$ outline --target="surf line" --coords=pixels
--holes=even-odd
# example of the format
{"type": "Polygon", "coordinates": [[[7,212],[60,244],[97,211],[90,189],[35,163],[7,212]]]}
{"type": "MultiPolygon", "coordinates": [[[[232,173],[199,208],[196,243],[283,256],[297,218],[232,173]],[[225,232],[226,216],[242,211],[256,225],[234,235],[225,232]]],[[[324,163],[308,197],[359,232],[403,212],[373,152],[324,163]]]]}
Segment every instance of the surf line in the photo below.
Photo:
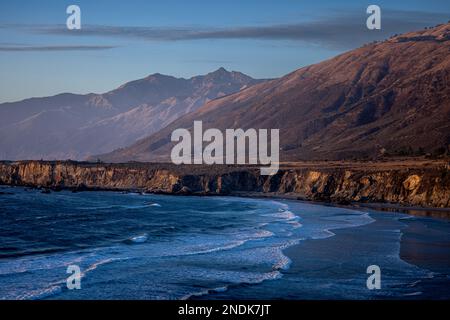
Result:
{"type": "Polygon", "coordinates": [[[277,173],[279,168],[279,129],[270,129],[270,156],[268,152],[268,129],[261,129],[257,130],[252,128],[246,130],[240,129],[225,129],[225,139],[221,130],[215,128],[211,128],[203,132],[203,125],[202,121],[194,121],[193,128],[193,137],[188,129],[180,128],[173,131],[171,137],[171,142],[179,142],[172,148],[171,155],[171,159],[174,164],[208,164],[206,165],[218,164],[260,164],[265,166],[260,167],[261,175],[273,175],[277,173]],[[203,150],[203,148],[204,143],[208,143],[203,150]],[[225,155],[224,152],[224,142],[225,144],[225,155]]]}

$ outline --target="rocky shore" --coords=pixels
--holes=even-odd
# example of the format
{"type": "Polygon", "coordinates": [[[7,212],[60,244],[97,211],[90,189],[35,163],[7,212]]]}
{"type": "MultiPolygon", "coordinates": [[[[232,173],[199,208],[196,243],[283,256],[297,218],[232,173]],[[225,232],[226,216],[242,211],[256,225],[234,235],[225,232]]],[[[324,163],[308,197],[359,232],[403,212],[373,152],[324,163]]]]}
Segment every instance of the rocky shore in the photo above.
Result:
{"type": "Polygon", "coordinates": [[[360,203],[390,203],[408,206],[418,206],[434,208],[450,208],[450,171],[448,163],[444,161],[414,162],[383,162],[355,163],[349,162],[297,163],[283,164],[275,176],[261,176],[257,167],[245,166],[176,166],[172,164],[156,163],[152,164],[142,163],[112,164],[63,161],[22,161],[12,162],[2,161],[0,165],[0,184],[17,186],[40,187],[46,190],[71,189],[75,191],[92,190],[117,190],[186,195],[231,195],[250,194],[256,196],[278,196],[303,200],[326,201],[344,204],[355,202],[360,203]]]}

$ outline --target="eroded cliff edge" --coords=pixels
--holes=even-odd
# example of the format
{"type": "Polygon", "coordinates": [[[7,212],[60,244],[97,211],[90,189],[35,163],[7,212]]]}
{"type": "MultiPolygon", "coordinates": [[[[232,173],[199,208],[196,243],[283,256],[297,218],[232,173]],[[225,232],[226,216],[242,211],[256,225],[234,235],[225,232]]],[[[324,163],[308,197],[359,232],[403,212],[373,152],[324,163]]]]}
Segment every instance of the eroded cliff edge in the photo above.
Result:
{"type": "Polygon", "coordinates": [[[258,167],[216,166],[177,166],[170,164],[143,164],[138,163],[118,164],[86,163],[67,161],[48,162],[44,161],[21,161],[17,162],[0,162],[0,184],[52,188],[56,189],[63,188],[83,190],[93,189],[112,190],[137,190],[155,193],[212,195],[229,195],[245,193],[276,195],[288,195],[299,199],[344,202],[385,202],[416,206],[446,208],[450,207],[450,168],[447,162],[442,162],[423,164],[402,163],[397,165],[366,163],[325,163],[284,165],[275,176],[260,176],[258,167]]]}

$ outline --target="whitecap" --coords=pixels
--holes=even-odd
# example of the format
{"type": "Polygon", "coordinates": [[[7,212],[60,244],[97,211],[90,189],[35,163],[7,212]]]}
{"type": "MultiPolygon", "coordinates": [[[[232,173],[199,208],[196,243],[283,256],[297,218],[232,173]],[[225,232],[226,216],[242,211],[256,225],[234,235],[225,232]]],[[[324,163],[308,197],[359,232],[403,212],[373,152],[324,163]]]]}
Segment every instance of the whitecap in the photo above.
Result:
{"type": "Polygon", "coordinates": [[[146,242],[148,238],[148,234],[144,234],[140,235],[134,236],[126,240],[126,242],[137,243],[142,243],[146,242]]]}

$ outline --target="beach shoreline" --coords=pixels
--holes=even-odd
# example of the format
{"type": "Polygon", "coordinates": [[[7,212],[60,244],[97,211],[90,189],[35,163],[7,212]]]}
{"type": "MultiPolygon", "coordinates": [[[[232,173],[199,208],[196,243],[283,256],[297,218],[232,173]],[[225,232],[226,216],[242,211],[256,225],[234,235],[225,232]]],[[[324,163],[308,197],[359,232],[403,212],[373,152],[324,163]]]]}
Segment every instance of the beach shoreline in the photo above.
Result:
{"type": "MultiPolygon", "coordinates": [[[[449,282],[448,261],[450,244],[448,244],[449,221],[436,219],[419,217],[393,212],[382,212],[369,208],[362,208],[329,204],[270,198],[264,200],[283,205],[284,209],[275,213],[294,215],[298,217],[295,221],[299,226],[293,239],[300,239],[281,250],[288,260],[285,268],[272,270],[282,276],[256,283],[247,283],[243,282],[227,284],[225,289],[220,292],[214,289],[206,290],[202,295],[189,297],[189,299],[352,299],[387,299],[403,297],[407,299],[426,298],[435,299],[439,297],[429,292],[436,290],[441,298],[450,297],[442,284],[449,282]],[[365,284],[367,265],[378,264],[387,275],[387,289],[382,292],[367,291],[365,284]],[[403,269],[407,270],[407,284],[401,281],[403,269]],[[329,293],[322,291],[324,287],[337,285],[329,293]],[[317,225],[321,225],[319,233],[311,232],[317,225]],[[305,232],[312,237],[303,239],[305,232]],[[331,227],[322,230],[324,223],[331,227]],[[395,265],[395,270],[388,270],[395,265]]],[[[70,192],[43,194],[36,190],[19,191],[26,194],[37,193],[44,201],[50,197],[71,196],[70,192]]],[[[129,194],[138,207],[144,201],[145,195],[129,194]]],[[[212,197],[203,198],[194,197],[182,201],[214,201],[212,197]]],[[[72,195],[76,197],[91,197],[95,193],[88,192],[72,195]]],[[[115,199],[114,194],[105,191],[104,197],[115,199]]],[[[233,201],[246,202],[236,197],[233,201]]],[[[125,200],[129,196],[122,194],[120,196],[125,200]]],[[[10,188],[11,193],[18,193],[10,188]]],[[[7,194],[2,198],[7,200],[7,194]]],[[[253,244],[258,246],[258,240],[253,244]]],[[[181,200],[185,197],[176,197],[181,200]]]]}
{"type": "MultiPolygon", "coordinates": [[[[208,197],[215,197],[226,196],[257,199],[289,200],[318,205],[327,206],[339,207],[358,210],[361,209],[371,209],[381,211],[402,213],[417,216],[445,219],[450,219],[450,208],[443,208],[416,206],[411,206],[393,203],[371,202],[329,201],[331,200],[312,200],[306,199],[297,194],[266,193],[256,192],[233,192],[229,194],[195,193],[189,194],[189,196],[208,197]]],[[[186,194],[163,192],[149,192],[142,189],[129,189],[91,188],[87,187],[83,188],[63,187],[56,188],[52,187],[47,188],[40,186],[18,185],[12,185],[0,184],[0,191],[2,187],[17,187],[41,190],[43,193],[58,192],[65,190],[76,192],[93,192],[100,191],[111,192],[134,193],[147,194],[164,195],[187,196],[186,194]]]]}
{"type": "Polygon", "coordinates": [[[435,218],[450,219],[450,208],[423,207],[421,206],[411,206],[393,203],[371,202],[350,202],[336,201],[337,202],[321,200],[308,200],[294,194],[276,194],[264,193],[265,194],[245,192],[247,193],[235,193],[230,195],[244,198],[267,199],[289,200],[325,206],[339,207],[357,210],[364,209],[371,209],[379,211],[394,212],[402,213],[417,216],[430,217],[435,218]]]}
{"type": "MultiPolygon", "coordinates": [[[[333,283],[324,284],[311,291],[309,287],[311,280],[306,278],[312,275],[317,278],[313,281],[324,281],[321,276],[315,274],[317,270],[324,270],[325,273],[335,268],[328,276],[336,276],[335,281],[343,283],[347,281],[346,277],[360,277],[359,286],[356,290],[355,295],[356,299],[393,299],[419,300],[423,299],[440,300],[450,299],[450,290],[443,289],[443,281],[450,289],[449,259],[450,243],[443,232],[438,238],[433,234],[430,239],[426,239],[421,245],[420,254],[417,255],[417,239],[420,235],[416,228],[427,228],[426,222],[436,219],[429,217],[399,216],[391,212],[386,215],[394,215],[397,225],[393,227],[383,212],[366,208],[365,212],[373,219],[371,223],[350,227],[331,229],[332,236],[319,239],[306,239],[295,245],[286,248],[283,252],[291,261],[289,269],[283,271],[280,279],[270,280],[254,285],[236,285],[223,292],[211,292],[199,297],[191,297],[195,300],[215,299],[257,299],[330,300],[353,299],[352,293],[343,293],[337,297],[335,293],[328,295],[322,291],[329,287],[334,287],[333,283]],[[400,284],[389,281],[388,287],[372,291],[365,288],[366,272],[363,266],[355,273],[346,274],[343,270],[347,264],[356,259],[366,259],[356,254],[348,254],[362,244],[366,247],[368,242],[373,248],[373,252],[377,252],[377,241],[381,232],[388,234],[394,234],[390,244],[395,247],[394,239],[398,236],[398,246],[394,251],[400,261],[411,268],[420,270],[423,274],[414,281],[400,284]],[[415,222],[415,229],[411,229],[409,222],[415,222]],[[369,240],[363,239],[362,234],[367,235],[369,240]],[[393,230],[400,229],[397,236],[393,230]],[[388,291],[395,291],[395,295],[388,291]],[[281,291],[275,288],[284,288],[281,291]],[[359,239],[357,243],[353,241],[359,239]],[[319,253],[319,257],[314,257],[319,253]]],[[[376,259],[372,261],[368,258],[367,263],[379,263],[376,259]]],[[[362,208],[353,207],[347,209],[356,210],[362,210],[362,208]]],[[[383,267],[389,266],[381,264],[382,275],[383,267]]]]}

